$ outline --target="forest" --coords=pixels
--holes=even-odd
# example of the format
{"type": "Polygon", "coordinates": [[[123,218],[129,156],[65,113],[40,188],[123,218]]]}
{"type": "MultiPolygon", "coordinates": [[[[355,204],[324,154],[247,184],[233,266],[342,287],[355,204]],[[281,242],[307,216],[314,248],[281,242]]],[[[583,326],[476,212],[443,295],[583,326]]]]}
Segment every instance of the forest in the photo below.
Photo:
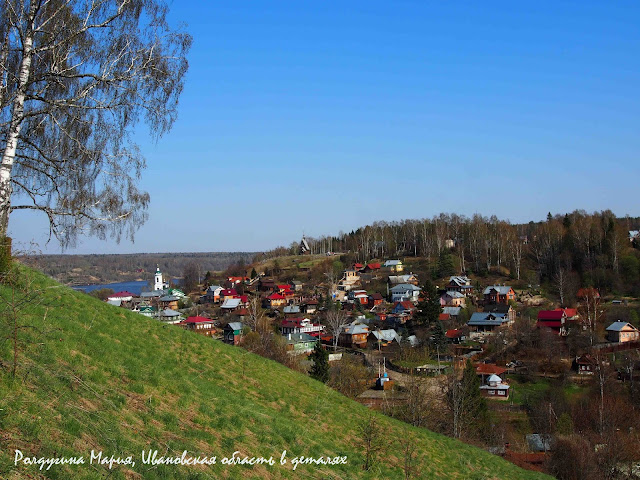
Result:
{"type": "MultiPolygon", "coordinates": [[[[347,233],[341,232],[337,235],[306,239],[313,254],[333,252],[351,255],[357,262],[400,257],[424,257],[431,261],[434,278],[452,274],[463,273],[481,276],[496,274],[509,277],[518,283],[547,284],[568,304],[572,303],[572,297],[581,286],[594,286],[604,293],[640,296],[640,240],[629,233],[640,229],[640,217],[617,217],[609,210],[591,213],[578,210],[570,213],[553,215],[549,213],[545,221],[514,224],[493,216],[488,217],[477,214],[471,217],[444,213],[429,219],[376,222],[347,233]]],[[[294,242],[288,247],[280,247],[266,253],[266,258],[299,252],[299,244],[294,242]]]]}

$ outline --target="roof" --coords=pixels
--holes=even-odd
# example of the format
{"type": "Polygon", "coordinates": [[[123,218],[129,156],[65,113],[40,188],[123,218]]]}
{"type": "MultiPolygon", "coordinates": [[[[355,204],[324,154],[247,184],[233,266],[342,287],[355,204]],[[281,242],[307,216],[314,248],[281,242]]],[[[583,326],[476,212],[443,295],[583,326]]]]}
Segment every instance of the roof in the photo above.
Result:
{"type": "Polygon", "coordinates": [[[370,296],[374,300],[383,300],[383,296],[379,293],[377,292],[370,296]]]}
{"type": "Polygon", "coordinates": [[[403,283],[404,284],[399,284],[391,288],[391,292],[395,293],[409,291],[420,291],[421,289],[415,285],[403,283]]]}
{"type": "Polygon", "coordinates": [[[457,285],[460,286],[470,285],[470,280],[468,277],[464,276],[451,276],[449,280],[450,285],[452,283],[457,285]]]}
{"type": "Polygon", "coordinates": [[[453,339],[457,338],[461,338],[464,334],[461,330],[457,329],[446,330],[445,337],[453,339]]]}
{"type": "Polygon", "coordinates": [[[223,289],[220,293],[221,296],[233,296],[237,295],[237,291],[234,289],[223,289]]]}
{"type": "Polygon", "coordinates": [[[556,329],[562,328],[563,324],[560,320],[538,320],[537,325],[539,327],[555,328],[556,329]]]}
{"type": "Polygon", "coordinates": [[[492,289],[497,291],[499,294],[504,295],[508,294],[512,289],[510,286],[493,285],[493,286],[487,286],[483,292],[483,295],[486,295],[490,293],[492,289]]]}
{"type": "Polygon", "coordinates": [[[379,263],[369,263],[365,266],[368,267],[370,269],[379,269],[381,268],[381,264],[379,263]]]}
{"type": "Polygon", "coordinates": [[[396,284],[408,283],[412,278],[416,278],[412,274],[408,275],[393,275],[388,277],[389,282],[396,284]]]}
{"type": "Polygon", "coordinates": [[[506,314],[498,313],[476,312],[472,314],[470,319],[468,323],[469,326],[499,326],[508,321],[508,317],[506,314]]]}
{"type": "Polygon", "coordinates": [[[382,341],[386,341],[390,342],[395,340],[396,342],[400,343],[401,339],[400,335],[393,329],[388,329],[384,330],[377,330],[370,332],[375,336],[377,340],[382,341]]]}
{"type": "Polygon", "coordinates": [[[300,306],[296,305],[288,305],[283,308],[284,313],[300,313],[300,306]]]}
{"type": "Polygon", "coordinates": [[[506,372],[507,370],[506,368],[502,367],[492,364],[481,363],[476,366],[476,373],[484,375],[500,375],[506,372]]]}
{"type": "Polygon", "coordinates": [[[163,294],[163,292],[158,290],[158,291],[141,292],[140,297],[145,298],[157,297],[161,297],[163,294]]]}
{"type": "Polygon", "coordinates": [[[608,331],[620,331],[626,328],[627,327],[633,330],[637,330],[637,328],[627,322],[617,321],[610,325],[605,329],[608,331]]]}
{"type": "Polygon", "coordinates": [[[350,335],[360,334],[369,332],[368,326],[361,324],[350,324],[352,325],[345,326],[343,332],[350,335]]]}
{"type": "Polygon", "coordinates": [[[191,323],[193,324],[198,323],[209,322],[213,322],[213,320],[212,319],[200,316],[191,316],[186,319],[183,323],[191,323]]]}
{"type": "Polygon", "coordinates": [[[243,329],[243,324],[240,322],[229,322],[226,326],[235,331],[238,331],[243,329]]]}
{"type": "Polygon", "coordinates": [[[273,294],[267,297],[267,299],[272,300],[284,300],[285,298],[284,296],[278,293],[273,293],[273,294]]]}
{"type": "Polygon", "coordinates": [[[387,267],[392,266],[396,266],[401,264],[402,262],[399,260],[386,260],[383,266],[387,267]]]}
{"type": "Polygon", "coordinates": [[[114,298],[131,297],[135,297],[136,295],[130,292],[126,291],[122,291],[120,292],[114,293],[113,295],[109,295],[110,298],[114,298]]]}
{"type": "Polygon", "coordinates": [[[552,320],[559,321],[563,318],[566,318],[566,313],[562,310],[542,310],[538,312],[538,317],[537,317],[539,321],[543,320],[552,320]]]}
{"type": "Polygon", "coordinates": [[[306,333],[292,333],[286,335],[287,342],[288,344],[299,343],[304,343],[313,341],[313,342],[317,341],[317,338],[306,333]]]}
{"type": "Polygon", "coordinates": [[[107,302],[110,306],[111,305],[119,307],[122,305],[122,300],[120,299],[109,299],[111,300],[107,300],[106,304],[107,302]]]}
{"type": "Polygon", "coordinates": [[[441,321],[445,321],[450,320],[450,314],[446,313],[440,313],[439,316],[439,320],[441,321]]]}
{"type": "Polygon", "coordinates": [[[598,290],[592,287],[588,287],[590,288],[580,288],[577,293],[577,297],[579,298],[583,298],[589,296],[593,296],[596,298],[600,298],[600,294],[599,294],[598,290]]]}
{"type": "Polygon", "coordinates": [[[446,306],[444,307],[443,308],[443,313],[447,313],[451,316],[456,316],[460,315],[461,307],[446,306]]]}
{"type": "Polygon", "coordinates": [[[409,301],[403,301],[399,302],[395,302],[393,306],[393,310],[396,310],[397,306],[401,306],[403,310],[412,310],[416,308],[414,304],[409,301]]]}
{"type": "Polygon", "coordinates": [[[564,311],[566,314],[567,318],[572,318],[578,316],[578,310],[575,308],[556,308],[555,311],[564,311]]]}
{"type": "Polygon", "coordinates": [[[221,306],[221,308],[229,309],[233,309],[238,307],[239,306],[241,302],[241,298],[226,298],[221,306]]]}
{"type": "Polygon", "coordinates": [[[180,300],[180,298],[176,296],[170,295],[166,295],[161,297],[160,296],[160,301],[163,302],[172,302],[180,300]]]}
{"type": "Polygon", "coordinates": [[[218,285],[212,285],[207,288],[208,291],[216,292],[214,291],[218,290],[224,290],[223,287],[222,287],[218,285]]]}
{"type": "Polygon", "coordinates": [[[465,294],[464,296],[462,293],[455,291],[448,291],[442,296],[447,295],[452,298],[465,298],[465,294]]]}
{"type": "Polygon", "coordinates": [[[170,309],[166,309],[159,312],[159,316],[168,317],[176,317],[182,315],[178,312],[170,309]]]}

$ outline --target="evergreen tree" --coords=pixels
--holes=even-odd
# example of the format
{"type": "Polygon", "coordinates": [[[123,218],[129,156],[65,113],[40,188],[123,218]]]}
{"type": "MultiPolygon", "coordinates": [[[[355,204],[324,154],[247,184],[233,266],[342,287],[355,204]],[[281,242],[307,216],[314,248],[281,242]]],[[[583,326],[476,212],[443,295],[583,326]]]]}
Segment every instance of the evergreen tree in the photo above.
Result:
{"type": "Polygon", "coordinates": [[[440,253],[438,261],[438,267],[437,274],[439,278],[447,277],[453,275],[455,272],[455,270],[452,257],[449,252],[443,249],[440,253]]]}
{"type": "Polygon", "coordinates": [[[432,341],[433,345],[442,348],[446,346],[447,342],[446,334],[443,326],[441,322],[437,321],[434,326],[432,337],[432,341]]]}
{"type": "Polygon", "coordinates": [[[433,283],[428,280],[424,285],[422,291],[423,300],[417,304],[417,312],[414,317],[418,324],[432,325],[439,320],[439,316],[442,310],[437,292],[437,289],[433,283]]]}
{"type": "Polygon", "coordinates": [[[328,362],[329,354],[318,341],[315,346],[314,350],[309,357],[314,362],[310,372],[310,376],[315,379],[325,383],[329,380],[329,360],[328,362]]]}
{"type": "Polygon", "coordinates": [[[251,275],[251,279],[253,279],[257,277],[257,273],[255,269],[256,268],[252,268],[251,274],[249,275],[251,275]]]}

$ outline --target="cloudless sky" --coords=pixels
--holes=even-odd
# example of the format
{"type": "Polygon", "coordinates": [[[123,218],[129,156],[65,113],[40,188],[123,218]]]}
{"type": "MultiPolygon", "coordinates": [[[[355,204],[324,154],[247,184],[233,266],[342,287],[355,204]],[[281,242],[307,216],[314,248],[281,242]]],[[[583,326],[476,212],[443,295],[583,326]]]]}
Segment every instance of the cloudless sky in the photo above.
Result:
{"type": "MultiPolygon", "coordinates": [[[[153,144],[142,129],[138,140],[149,164],[140,186],[151,194],[149,218],[132,243],[85,239],[67,253],[110,253],[188,251],[257,251],[299,240],[303,232],[311,237],[346,232],[374,221],[430,217],[441,212],[493,215],[516,222],[545,219],[547,212],[611,210],[618,215],[640,216],[638,197],[640,137],[640,1],[469,2],[385,1],[350,2],[270,2],[176,2],[170,7],[173,25],[183,22],[195,41],[189,55],[190,67],[173,131],[153,144]]],[[[61,252],[54,239],[47,245],[48,224],[37,215],[17,212],[10,219],[10,235],[25,249],[33,240],[44,253],[61,252]]]]}

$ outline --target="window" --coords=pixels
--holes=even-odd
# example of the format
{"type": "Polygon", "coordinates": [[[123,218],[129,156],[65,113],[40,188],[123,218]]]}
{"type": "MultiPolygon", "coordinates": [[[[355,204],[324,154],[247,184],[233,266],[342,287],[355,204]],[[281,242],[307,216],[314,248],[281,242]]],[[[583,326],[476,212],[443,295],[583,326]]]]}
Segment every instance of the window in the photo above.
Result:
{"type": "Polygon", "coordinates": [[[499,390],[498,393],[498,395],[503,396],[506,394],[506,391],[502,390],[499,390]]]}
{"type": "Polygon", "coordinates": [[[488,394],[491,395],[495,395],[495,390],[488,390],[488,394]]]}

